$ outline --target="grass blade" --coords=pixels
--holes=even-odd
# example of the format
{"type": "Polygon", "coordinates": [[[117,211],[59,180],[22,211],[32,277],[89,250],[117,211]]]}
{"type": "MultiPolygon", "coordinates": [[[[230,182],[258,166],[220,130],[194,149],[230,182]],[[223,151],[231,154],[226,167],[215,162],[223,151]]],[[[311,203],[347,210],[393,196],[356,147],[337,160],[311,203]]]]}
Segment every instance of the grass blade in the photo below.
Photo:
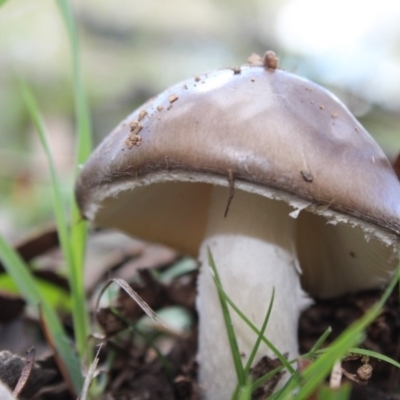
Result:
{"type": "Polygon", "coordinates": [[[238,346],[229,311],[227,304],[226,295],[219,289],[222,288],[218,272],[212,255],[210,249],[208,249],[208,258],[209,266],[211,267],[214,281],[216,284],[223,314],[225,325],[227,332],[232,354],[234,364],[237,376],[238,382],[239,387],[245,386],[246,382],[246,377],[244,373],[244,369],[242,363],[238,346]]]}
{"type": "MultiPolygon", "coordinates": [[[[334,361],[341,359],[349,352],[351,348],[362,341],[366,327],[374,321],[382,310],[383,306],[393,290],[398,281],[400,268],[390,283],[380,299],[366,314],[353,324],[334,341],[328,349],[324,352],[322,356],[308,367],[301,376],[302,382],[301,386],[295,398],[299,400],[307,399],[316,389],[328,375],[332,368],[334,361]]],[[[291,398],[293,391],[296,387],[294,383],[286,388],[282,394],[282,399],[291,398]]]]}
{"type": "Polygon", "coordinates": [[[91,151],[91,127],[88,107],[80,66],[80,60],[79,43],[74,19],[71,6],[69,0],[56,0],[59,9],[65,25],[71,48],[74,85],[74,90],[75,108],[77,127],[77,166],[84,162],[90,153],[91,151]]]}
{"type": "Polygon", "coordinates": [[[245,367],[245,372],[246,376],[249,373],[250,369],[255,357],[262,340],[271,314],[274,301],[275,293],[275,288],[273,288],[271,298],[268,309],[259,334],[256,340],[256,342],[253,348],[245,367]]]}
{"type": "Polygon", "coordinates": [[[70,240],[70,231],[67,220],[63,203],[61,185],[56,170],[48,142],[47,137],[48,136],[35,100],[29,89],[25,84],[21,84],[21,90],[29,113],[32,119],[39,136],[41,143],[46,155],[49,167],[51,177],[53,193],[53,204],[57,225],[57,230],[62,250],[67,264],[72,297],[71,299],[72,307],[72,312],[75,334],[79,357],[83,360],[87,350],[88,325],[89,327],[85,305],[86,303],[82,274],[82,268],[77,268],[72,246],[70,240]]]}
{"type": "Polygon", "coordinates": [[[390,364],[400,369],[400,363],[389,357],[370,350],[359,348],[350,348],[348,352],[367,356],[378,359],[385,362],[390,364]]]}
{"type": "Polygon", "coordinates": [[[315,354],[320,348],[327,338],[331,333],[333,328],[329,327],[326,330],[317,341],[312,348],[304,357],[309,358],[313,357],[315,354]]]}
{"type": "Polygon", "coordinates": [[[328,400],[346,400],[350,398],[352,388],[350,384],[345,384],[340,387],[341,388],[335,389],[331,388],[328,386],[322,386],[318,392],[318,397],[319,399],[328,400]]]}
{"type": "Polygon", "coordinates": [[[20,257],[5,241],[0,234],[0,255],[3,264],[7,272],[12,278],[27,301],[36,311],[40,305],[43,317],[49,332],[56,346],[59,358],[63,361],[69,376],[69,380],[78,394],[83,384],[83,379],[79,362],[72,348],[70,341],[63,328],[57,316],[52,308],[41,294],[36,284],[37,283],[20,257]]]}
{"type": "MultiPolygon", "coordinates": [[[[73,192],[71,201],[72,207],[72,223],[70,233],[70,238],[72,258],[72,262],[70,271],[71,275],[71,288],[74,299],[74,315],[77,314],[75,327],[78,350],[81,357],[89,350],[86,345],[86,341],[89,331],[83,278],[84,260],[87,238],[87,228],[86,223],[82,220],[73,192]]],[[[74,96],[77,131],[77,142],[76,157],[77,173],[80,166],[87,158],[91,151],[91,127],[88,107],[80,66],[79,42],[73,14],[70,1],[66,0],[56,0],[61,15],[64,21],[71,49],[73,73],[74,85],[74,96]]]]}
{"type": "Polygon", "coordinates": [[[289,372],[291,374],[295,373],[294,369],[290,363],[278,349],[264,336],[260,336],[260,332],[256,326],[247,318],[230,298],[226,294],[223,290],[220,284],[216,282],[217,287],[220,292],[225,296],[226,301],[239,316],[249,327],[258,337],[261,337],[261,340],[269,347],[276,357],[280,360],[283,365],[289,372]]]}

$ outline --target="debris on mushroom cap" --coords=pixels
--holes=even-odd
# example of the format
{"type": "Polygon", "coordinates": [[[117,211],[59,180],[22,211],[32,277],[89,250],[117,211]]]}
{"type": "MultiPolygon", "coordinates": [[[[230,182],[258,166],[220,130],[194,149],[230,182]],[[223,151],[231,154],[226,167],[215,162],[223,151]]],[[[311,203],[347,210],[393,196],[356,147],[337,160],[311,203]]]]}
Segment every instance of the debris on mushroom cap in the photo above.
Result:
{"type": "Polygon", "coordinates": [[[259,55],[260,54],[252,53],[249,57],[247,61],[249,65],[253,66],[257,66],[259,67],[263,66],[263,58],[259,55]]]}
{"type": "Polygon", "coordinates": [[[147,112],[145,109],[142,109],[139,113],[138,117],[138,121],[140,121],[144,119],[148,113],[147,112]]]}
{"type": "Polygon", "coordinates": [[[140,117],[140,111],[138,121],[131,121],[129,125],[130,129],[130,132],[133,134],[137,134],[142,128],[141,124],[138,122],[140,117]]]}
{"type": "Polygon", "coordinates": [[[311,173],[312,172],[310,172],[306,170],[301,170],[300,172],[303,178],[306,182],[311,182],[313,181],[313,177],[311,173]]]}
{"type": "MultiPolygon", "coordinates": [[[[297,218],[299,230],[296,246],[303,247],[299,255],[305,286],[310,292],[320,296],[333,296],[338,288],[334,281],[343,278],[343,273],[334,271],[333,264],[341,264],[353,277],[342,284],[341,293],[354,289],[358,269],[375,271],[376,259],[381,262],[376,280],[385,281],[396,264],[395,250],[400,233],[400,185],[389,162],[381,149],[337,98],[316,84],[282,70],[242,65],[240,74],[234,75],[229,67],[209,73],[201,86],[193,77],[168,89],[145,106],[149,116],[138,122],[141,106],[104,141],[87,162],[77,182],[77,196],[83,215],[103,226],[118,224],[119,229],[148,240],[161,241],[195,257],[203,236],[211,185],[229,186],[229,170],[233,178],[235,190],[251,191],[268,198],[285,201],[300,211],[291,213],[297,218]],[[312,269],[326,263],[331,264],[331,277],[322,282],[323,277],[308,278],[312,269]],[[146,146],[141,146],[141,151],[121,152],[124,143],[130,148],[141,145],[140,129],[145,128],[146,146]],[[121,211],[117,201],[135,205],[128,214],[121,211]],[[167,110],[179,96],[179,104],[163,114],[160,122],[158,111],[167,110]],[[145,221],[148,207],[152,207],[153,225],[145,221]],[[320,248],[332,255],[332,260],[325,260],[324,251],[320,248]],[[339,242],[345,243],[342,249],[325,247],[337,246],[339,242]],[[365,252],[365,236],[371,239],[365,252]],[[179,226],[172,236],[170,226],[179,226]],[[316,231],[313,235],[307,231],[310,227],[316,231]],[[382,248],[379,254],[372,249],[382,248]]],[[[373,287],[375,283],[363,272],[361,288],[373,287]]]]}
{"type": "Polygon", "coordinates": [[[175,94],[173,94],[169,96],[169,102],[172,103],[176,101],[176,99],[177,101],[179,97],[175,94]]]}
{"type": "MultiPolygon", "coordinates": [[[[142,128],[142,125],[137,121],[131,121],[129,125],[130,129],[130,133],[128,137],[125,141],[125,143],[129,149],[133,147],[131,146],[137,145],[135,146],[140,146],[141,142],[141,136],[138,134],[142,128]]],[[[143,113],[142,112],[142,116],[141,120],[143,117],[143,113]]],[[[140,112],[139,115],[138,120],[140,117],[140,112]]]]}
{"type": "Polygon", "coordinates": [[[278,62],[279,60],[275,53],[275,52],[272,51],[270,50],[265,53],[263,63],[265,68],[272,69],[276,69],[278,66],[278,62]]]}
{"type": "Polygon", "coordinates": [[[132,134],[126,139],[125,143],[130,150],[134,145],[139,146],[141,145],[141,136],[136,134],[132,134]]]}

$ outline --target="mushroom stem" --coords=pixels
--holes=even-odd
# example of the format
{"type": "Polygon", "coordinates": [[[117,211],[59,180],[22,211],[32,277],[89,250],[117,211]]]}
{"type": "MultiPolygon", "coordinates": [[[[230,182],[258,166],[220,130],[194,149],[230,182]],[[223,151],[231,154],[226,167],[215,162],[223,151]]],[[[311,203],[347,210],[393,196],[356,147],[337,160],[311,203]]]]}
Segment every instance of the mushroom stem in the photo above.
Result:
{"type": "MultiPolygon", "coordinates": [[[[228,215],[224,219],[224,212],[229,194],[228,188],[215,187],[212,194],[208,224],[205,237],[201,247],[199,257],[201,268],[198,287],[199,293],[197,305],[200,317],[198,358],[201,390],[204,399],[227,399],[231,397],[237,382],[234,366],[217,292],[208,263],[208,247],[211,251],[225,292],[244,314],[260,329],[269,306],[273,288],[275,288],[275,299],[265,335],[282,353],[287,353],[290,360],[298,355],[297,332],[297,325],[300,312],[311,302],[301,288],[296,264],[295,237],[296,220],[289,217],[290,207],[282,201],[271,200],[258,195],[236,190],[228,215]]],[[[246,325],[234,311],[230,308],[232,321],[243,363],[247,361],[258,336],[246,325]]],[[[264,355],[276,358],[269,348],[262,342],[255,358],[255,364],[264,355]]]]}

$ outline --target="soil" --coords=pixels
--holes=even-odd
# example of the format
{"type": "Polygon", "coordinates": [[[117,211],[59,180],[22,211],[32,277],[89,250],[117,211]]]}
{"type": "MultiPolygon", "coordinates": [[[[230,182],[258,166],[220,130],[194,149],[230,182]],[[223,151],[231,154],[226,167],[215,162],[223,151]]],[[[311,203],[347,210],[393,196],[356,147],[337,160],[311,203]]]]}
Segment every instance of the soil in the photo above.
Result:
{"type": "MultiPolygon", "coordinates": [[[[114,255],[108,254],[108,258],[95,249],[94,253],[100,253],[101,260],[107,259],[103,276],[96,275],[87,288],[88,294],[95,293],[95,288],[112,270],[114,277],[123,272],[125,279],[129,277],[130,287],[155,311],[178,305],[186,314],[191,322],[190,329],[172,330],[150,327],[146,335],[133,323],[143,316],[142,308],[122,289],[116,297],[112,308],[103,308],[97,311],[98,336],[92,342],[103,342],[99,357],[100,370],[106,370],[106,362],[112,353],[113,361],[107,368],[108,383],[104,395],[99,399],[110,400],[137,399],[198,400],[196,353],[197,333],[197,317],[195,306],[197,269],[162,284],[156,276],[165,272],[181,258],[173,251],[139,242],[125,241],[114,255]],[[164,357],[159,356],[151,343],[156,343],[164,357]]],[[[25,374],[22,388],[20,381],[19,399],[73,399],[52,356],[52,352],[42,335],[39,322],[27,316],[23,299],[0,292],[0,349],[0,378],[13,390],[21,376],[25,374]],[[36,362],[28,368],[27,364],[32,364],[32,345],[36,352],[36,362]],[[28,349],[30,357],[23,355],[28,349]]],[[[331,300],[317,301],[300,318],[298,333],[301,353],[308,352],[329,326],[333,329],[326,344],[333,340],[354,321],[361,317],[380,297],[381,291],[369,291],[345,296],[331,300]]],[[[342,363],[344,375],[341,382],[348,382],[352,387],[351,399],[400,400],[400,370],[389,364],[378,360],[358,357],[350,357],[342,363]]],[[[390,297],[378,319],[367,329],[365,341],[361,346],[400,361],[400,336],[399,287],[390,297]]],[[[45,231],[40,242],[40,235],[16,246],[25,260],[47,257],[46,265],[60,263],[55,235],[45,231]],[[35,246],[28,246],[34,240],[35,246]]],[[[41,278],[60,286],[60,290],[69,290],[64,280],[60,278],[56,268],[40,270],[41,278]]],[[[277,361],[265,358],[252,370],[253,378],[277,366],[277,361]]],[[[270,382],[254,394],[254,399],[266,399],[276,382],[270,382]]],[[[71,333],[70,317],[65,316],[65,324],[71,333]]],[[[100,262],[100,257],[92,262],[99,269],[100,262]]],[[[92,312],[96,311],[93,305],[92,312]]]]}

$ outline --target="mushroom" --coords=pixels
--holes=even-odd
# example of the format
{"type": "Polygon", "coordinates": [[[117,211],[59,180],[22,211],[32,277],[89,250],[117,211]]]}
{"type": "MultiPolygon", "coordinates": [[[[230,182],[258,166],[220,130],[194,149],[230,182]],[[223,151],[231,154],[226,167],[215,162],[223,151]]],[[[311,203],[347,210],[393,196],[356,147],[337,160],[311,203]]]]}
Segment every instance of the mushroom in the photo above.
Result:
{"type": "MultiPolygon", "coordinates": [[[[200,318],[198,359],[201,390],[204,399],[229,399],[237,382],[217,293],[208,264],[207,251],[211,251],[226,293],[250,320],[260,328],[275,288],[275,300],[265,336],[283,353],[292,359],[298,356],[297,329],[299,313],[312,302],[307,294],[323,298],[384,285],[396,269],[400,227],[400,185],[388,160],[378,145],[337,98],[317,84],[278,69],[270,52],[263,62],[232,69],[222,69],[181,82],[155,97],[130,115],[98,146],[83,168],[77,182],[76,197],[83,216],[98,226],[115,228],[145,240],[163,243],[198,258],[201,266],[197,306],[200,318]]],[[[257,337],[245,323],[232,311],[232,318],[240,352],[246,362],[257,337]]],[[[255,363],[264,355],[272,355],[271,350],[261,344],[255,363]]]]}

